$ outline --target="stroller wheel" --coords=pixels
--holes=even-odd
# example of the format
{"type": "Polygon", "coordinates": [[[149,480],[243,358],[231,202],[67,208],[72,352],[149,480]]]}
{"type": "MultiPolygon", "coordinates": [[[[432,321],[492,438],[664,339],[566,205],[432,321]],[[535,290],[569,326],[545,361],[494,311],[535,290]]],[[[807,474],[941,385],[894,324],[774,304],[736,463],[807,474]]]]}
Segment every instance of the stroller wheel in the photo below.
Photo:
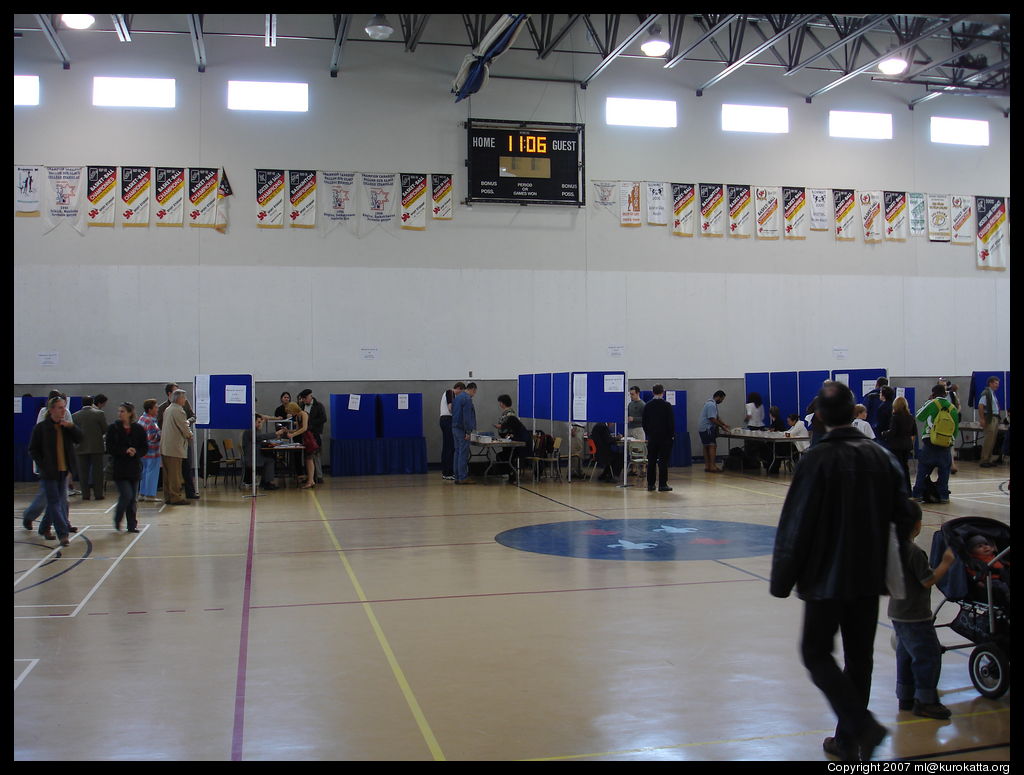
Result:
{"type": "Polygon", "coordinates": [[[1010,660],[999,647],[992,643],[983,643],[975,648],[970,655],[969,668],[971,680],[978,692],[985,697],[993,699],[1001,697],[1008,690],[1010,681],[1010,660]]]}

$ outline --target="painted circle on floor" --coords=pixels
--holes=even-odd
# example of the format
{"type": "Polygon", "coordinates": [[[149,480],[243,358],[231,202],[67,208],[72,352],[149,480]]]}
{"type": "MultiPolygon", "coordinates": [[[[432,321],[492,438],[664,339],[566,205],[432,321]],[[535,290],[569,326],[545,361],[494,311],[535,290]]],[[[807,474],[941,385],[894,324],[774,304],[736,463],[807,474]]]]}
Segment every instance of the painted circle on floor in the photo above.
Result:
{"type": "Polygon", "coordinates": [[[680,519],[631,519],[624,520],[577,521],[525,526],[500,533],[494,539],[502,545],[523,551],[569,557],[634,561],[661,561],[714,560],[767,555],[773,552],[776,529],[771,526],[734,522],[680,519]]]}

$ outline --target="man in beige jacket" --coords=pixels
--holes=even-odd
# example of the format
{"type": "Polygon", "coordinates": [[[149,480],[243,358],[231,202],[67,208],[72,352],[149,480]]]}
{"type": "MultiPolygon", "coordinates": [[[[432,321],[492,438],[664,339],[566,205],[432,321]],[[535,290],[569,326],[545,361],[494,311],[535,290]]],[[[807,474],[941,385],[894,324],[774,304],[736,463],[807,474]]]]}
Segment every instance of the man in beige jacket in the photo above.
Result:
{"type": "Polygon", "coordinates": [[[161,452],[164,475],[164,501],[170,505],[189,505],[183,490],[182,463],[187,456],[188,446],[193,434],[184,407],[186,396],[185,390],[179,389],[172,392],[169,405],[165,410],[161,426],[161,452]]]}

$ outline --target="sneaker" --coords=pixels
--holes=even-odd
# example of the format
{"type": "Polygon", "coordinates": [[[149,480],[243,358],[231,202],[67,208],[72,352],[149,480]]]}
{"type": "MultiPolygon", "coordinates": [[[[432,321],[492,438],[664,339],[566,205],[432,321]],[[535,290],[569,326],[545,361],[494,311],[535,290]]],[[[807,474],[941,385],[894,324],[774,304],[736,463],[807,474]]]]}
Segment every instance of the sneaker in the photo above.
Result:
{"type": "Polygon", "coordinates": [[[72,489],[68,491],[68,495],[71,496],[77,496],[82,494],[82,491],[76,489],[72,489]]]}
{"type": "Polygon", "coordinates": [[[455,476],[453,475],[442,475],[442,479],[445,480],[453,481],[455,480],[455,476]]]}
{"type": "Polygon", "coordinates": [[[938,702],[934,703],[922,703],[915,701],[912,710],[915,715],[930,718],[944,720],[950,718],[952,714],[949,708],[938,702]]]}
{"type": "Polygon", "coordinates": [[[900,711],[905,711],[912,710],[917,702],[913,699],[900,699],[898,702],[898,707],[900,711]]]}

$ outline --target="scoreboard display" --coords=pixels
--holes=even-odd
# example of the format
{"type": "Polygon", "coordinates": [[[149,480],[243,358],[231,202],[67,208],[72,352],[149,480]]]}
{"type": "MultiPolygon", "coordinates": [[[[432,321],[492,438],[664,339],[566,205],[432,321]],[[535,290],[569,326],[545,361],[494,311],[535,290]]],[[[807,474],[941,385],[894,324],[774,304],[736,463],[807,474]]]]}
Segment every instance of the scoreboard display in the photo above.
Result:
{"type": "Polygon", "coordinates": [[[482,119],[470,119],[466,122],[468,146],[467,169],[468,187],[467,204],[477,202],[585,206],[584,124],[499,121],[482,119]]]}

